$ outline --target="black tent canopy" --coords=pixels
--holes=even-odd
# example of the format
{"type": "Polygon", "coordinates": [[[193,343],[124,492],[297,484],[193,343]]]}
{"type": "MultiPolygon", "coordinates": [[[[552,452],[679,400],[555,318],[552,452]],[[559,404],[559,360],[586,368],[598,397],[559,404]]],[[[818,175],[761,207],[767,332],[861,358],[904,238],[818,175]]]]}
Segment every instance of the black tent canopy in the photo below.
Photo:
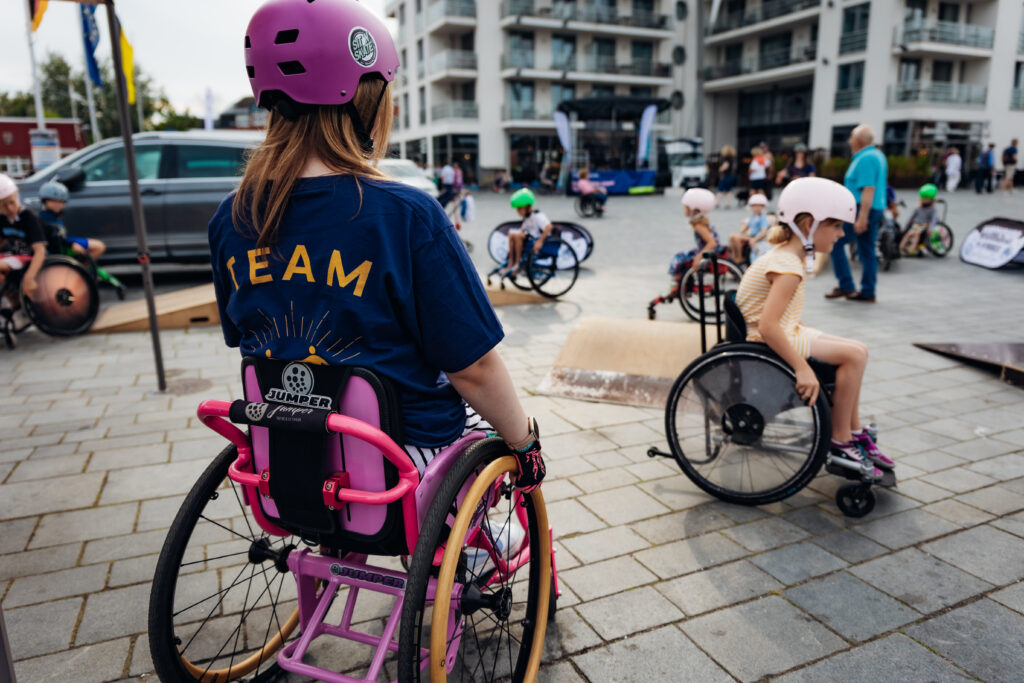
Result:
{"type": "Polygon", "coordinates": [[[644,111],[651,105],[656,105],[659,113],[669,108],[671,104],[669,100],[662,98],[635,96],[603,96],[562,101],[558,106],[556,110],[569,114],[575,114],[578,121],[606,120],[625,121],[639,121],[644,111]]]}

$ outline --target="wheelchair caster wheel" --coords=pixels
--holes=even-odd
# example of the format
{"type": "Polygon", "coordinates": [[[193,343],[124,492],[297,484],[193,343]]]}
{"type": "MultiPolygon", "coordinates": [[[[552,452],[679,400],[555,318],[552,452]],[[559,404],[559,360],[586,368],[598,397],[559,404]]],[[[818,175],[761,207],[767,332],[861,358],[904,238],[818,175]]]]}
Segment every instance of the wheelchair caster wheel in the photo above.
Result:
{"type": "Polygon", "coordinates": [[[506,288],[505,282],[504,279],[502,279],[499,284],[501,290],[505,290],[506,288]]]}
{"type": "Polygon", "coordinates": [[[873,491],[869,488],[865,488],[860,484],[848,484],[839,488],[836,494],[836,504],[845,516],[856,518],[864,517],[874,509],[876,501],[873,491]]]}

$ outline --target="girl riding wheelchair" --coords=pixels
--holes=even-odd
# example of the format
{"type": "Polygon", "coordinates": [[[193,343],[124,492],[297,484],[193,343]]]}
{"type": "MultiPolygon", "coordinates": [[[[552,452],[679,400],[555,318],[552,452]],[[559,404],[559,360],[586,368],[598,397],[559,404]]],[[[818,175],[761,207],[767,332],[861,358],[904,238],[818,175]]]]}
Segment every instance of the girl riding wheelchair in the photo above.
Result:
{"type": "Polygon", "coordinates": [[[209,224],[214,281],[225,340],[242,351],[244,401],[204,401],[198,412],[205,424],[233,442],[206,470],[180,510],[160,556],[150,606],[150,648],[161,680],[200,681],[270,676],[276,668],[329,681],[363,680],[311,663],[304,657],[319,635],[333,635],[375,647],[365,680],[376,680],[386,663],[402,681],[468,675],[472,680],[535,679],[556,579],[541,485],[545,472],[536,422],[527,418],[496,346],[504,332],[457,234],[436,201],[420,191],[384,178],[373,165],[387,150],[393,112],[391,86],[399,66],[397,50],[384,23],[354,0],[269,0],[254,13],[245,36],[245,61],[256,102],[270,110],[265,141],[252,153],[238,192],[225,199],[209,224]],[[394,599],[382,635],[358,629],[360,591],[387,594],[394,599]],[[378,565],[367,564],[368,555],[386,556],[378,565]],[[401,556],[406,573],[387,561],[401,556]]]}

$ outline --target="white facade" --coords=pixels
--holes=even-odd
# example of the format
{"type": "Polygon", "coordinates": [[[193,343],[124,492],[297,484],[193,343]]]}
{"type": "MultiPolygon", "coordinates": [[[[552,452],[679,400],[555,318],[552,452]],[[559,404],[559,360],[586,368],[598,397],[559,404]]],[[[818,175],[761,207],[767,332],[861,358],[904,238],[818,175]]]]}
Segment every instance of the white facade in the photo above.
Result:
{"type": "Polygon", "coordinates": [[[980,145],[995,142],[998,149],[1024,134],[1024,5],[1021,0],[735,0],[703,0],[710,19],[705,33],[704,132],[712,151],[726,144],[737,145],[741,153],[757,141],[767,140],[773,148],[785,148],[802,141],[812,148],[840,151],[850,126],[866,122],[876,131],[876,141],[890,153],[906,154],[956,143],[969,161],[980,145]]]}
{"type": "Polygon", "coordinates": [[[696,42],[685,35],[696,32],[686,17],[686,3],[664,0],[389,0],[385,12],[398,21],[397,44],[402,64],[395,89],[398,114],[391,144],[397,144],[403,156],[424,161],[432,169],[450,154],[486,179],[495,171],[524,163],[526,155],[538,159],[558,146],[552,112],[562,99],[582,98],[592,94],[641,94],[681,100],[684,105],[660,116],[657,134],[669,137],[692,132],[696,83],[696,49],[685,50],[696,42]]]}

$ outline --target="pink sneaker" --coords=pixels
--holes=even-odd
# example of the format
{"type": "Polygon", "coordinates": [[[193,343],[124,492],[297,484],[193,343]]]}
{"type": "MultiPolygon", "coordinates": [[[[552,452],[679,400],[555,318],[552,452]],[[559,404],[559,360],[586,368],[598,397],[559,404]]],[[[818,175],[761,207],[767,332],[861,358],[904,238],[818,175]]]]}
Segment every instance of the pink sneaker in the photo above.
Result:
{"type": "MultiPolygon", "coordinates": [[[[830,444],[830,450],[831,462],[827,464],[826,469],[831,473],[854,479],[860,479],[863,464],[871,464],[871,461],[867,458],[856,440],[846,443],[842,443],[832,440],[830,444]]],[[[876,481],[881,479],[883,475],[882,471],[877,467],[872,467],[872,476],[876,481]]]]}
{"type": "Polygon", "coordinates": [[[860,431],[853,433],[853,440],[855,444],[859,446],[868,459],[878,467],[885,470],[894,470],[896,464],[890,458],[880,451],[865,428],[860,431]]]}

